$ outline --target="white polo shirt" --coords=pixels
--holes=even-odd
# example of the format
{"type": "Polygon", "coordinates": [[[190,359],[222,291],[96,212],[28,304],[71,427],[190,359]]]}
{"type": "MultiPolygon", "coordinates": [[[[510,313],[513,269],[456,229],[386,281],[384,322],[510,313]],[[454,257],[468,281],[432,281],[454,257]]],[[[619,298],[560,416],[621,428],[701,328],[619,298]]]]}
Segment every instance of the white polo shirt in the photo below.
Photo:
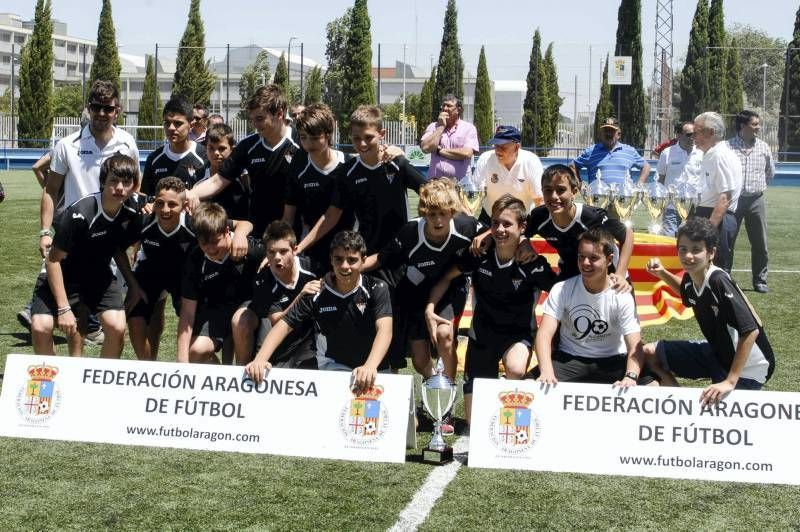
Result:
{"type": "Polygon", "coordinates": [[[699,188],[703,156],[703,152],[695,146],[688,152],[677,144],[663,150],[660,155],[657,166],[657,174],[666,176],[664,184],[666,186],[687,182],[699,188]]]}
{"type": "Polygon", "coordinates": [[[486,194],[483,204],[483,208],[487,214],[491,214],[491,208],[497,199],[507,193],[521,200],[529,211],[534,207],[534,198],[542,198],[541,179],[544,170],[540,160],[534,153],[520,149],[517,154],[517,160],[510,170],[499,162],[493,150],[481,154],[476,164],[476,185],[486,187],[486,194]]]}
{"type": "Polygon", "coordinates": [[[105,159],[118,152],[133,158],[139,164],[139,152],[134,138],[128,132],[113,126],[113,136],[102,149],[99,149],[88,125],[82,129],[61,139],[53,149],[50,169],[55,172],[64,176],[64,205],[68,206],[83,197],[100,191],[99,179],[100,167],[105,159]]]}
{"type": "Polygon", "coordinates": [[[736,211],[743,181],[741,163],[736,153],[731,150],[726,142],[720,141],[705,152],[702,163],[701,172],[701,194],[699,206],[704,207],[715,207],[721,194],[727,191],[731,191],[731,200],[727,210],[736,211]]]}

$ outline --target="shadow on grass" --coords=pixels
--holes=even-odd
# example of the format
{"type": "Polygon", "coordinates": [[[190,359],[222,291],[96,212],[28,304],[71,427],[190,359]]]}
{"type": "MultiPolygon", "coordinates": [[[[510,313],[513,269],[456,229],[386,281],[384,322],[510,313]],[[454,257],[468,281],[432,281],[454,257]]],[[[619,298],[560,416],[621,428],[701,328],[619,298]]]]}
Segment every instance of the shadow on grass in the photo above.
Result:
{"type": "MultiPolygon", "coordinates": [[[[0,336],[9,336],[17,339],[19,342],[10,346],[12,347],[27,347],[32,346],[32,338],[30,332],[1,332],[0,336]]],[[[54,344],[58,346],[59,345],[65,345],[67,342],[65,338],[58,336],[54,336],[54,344]]]]}

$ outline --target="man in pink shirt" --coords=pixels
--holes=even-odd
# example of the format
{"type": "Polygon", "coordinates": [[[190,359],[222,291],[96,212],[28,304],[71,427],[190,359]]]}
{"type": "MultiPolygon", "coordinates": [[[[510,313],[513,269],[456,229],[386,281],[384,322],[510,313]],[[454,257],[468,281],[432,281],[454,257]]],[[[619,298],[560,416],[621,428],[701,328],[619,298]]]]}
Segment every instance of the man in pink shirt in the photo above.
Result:
{"type": "Polygon", "coordinates": [[[431,159],[427,177],[448,177],[457,181],[464,177],[468,172],[474,156],[479,153],[479,143],[476,129],[474,125],[461,119],[462,105],[458,98],[452,94],[446,94],[442,100],[441,111],[436,122],[431,123],[426,129],[420,142],[420,147],[424,153],[431,153],[431,159]]]}

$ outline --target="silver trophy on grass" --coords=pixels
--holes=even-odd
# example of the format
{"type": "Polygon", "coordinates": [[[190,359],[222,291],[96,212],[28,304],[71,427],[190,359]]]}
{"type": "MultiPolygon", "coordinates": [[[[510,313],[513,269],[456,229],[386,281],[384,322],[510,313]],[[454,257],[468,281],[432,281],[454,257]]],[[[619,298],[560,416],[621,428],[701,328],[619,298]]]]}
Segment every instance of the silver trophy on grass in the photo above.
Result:
{"type": "Polygon", "coordinates": [[[598,178],[590,183],[583,183],[581,189],[581,193],[585,203],[590,206],[605,209],[608,205],[611,199],[612,190],[610,186],[601,179],[598,178]]]}
{"type": "Polygon", "coordinates": [[[675,208],[681,220],[685,221],[689,214],[697,203],[698,197],[698,191],[696,187],[690,183],[686,182],[682,182],[670,186],[670,202],[675,208]]]}
{"type": "Polygon", "coordinates": [[[661,218],[670,200],[669,190],[660,182],[652,182],[643,185],[643,190],[642,199],[651,220],[647,230],[652,234],[660,234],[662,229],[661,218]]]}
{"type": "Polygon", "coordinates": [[[476,183],[474,176],[474,172],[470,171],[465,177],[460,180],[456,186],[460,200],[472,216],[477,216],[480,212],[486,192],[485,187],[476,183]]]}
{"type": "Polygon", "coordinates": [[[621,183],[613,184],[612,204],[619,217],[628,228],[632,226],[631,218],[635,209],[639,202],[642,195],[642,189],[633,183],[629,178],[621,183]]]}
{"type": "Polygon", "coordinates": [[[422,400],[425,411],[434,422],[434,428],[432,437],[428,446],[424,448],[422,456],[423,462],[438,465],[444,464],[453,461],[453,449],[445,442],[441,432],[441,427],[443,420],[452,409],[457,395],[457,386],[444,373],[444,366],[440,357],[436,365],[436,373],[422,383],[422,400]]]}

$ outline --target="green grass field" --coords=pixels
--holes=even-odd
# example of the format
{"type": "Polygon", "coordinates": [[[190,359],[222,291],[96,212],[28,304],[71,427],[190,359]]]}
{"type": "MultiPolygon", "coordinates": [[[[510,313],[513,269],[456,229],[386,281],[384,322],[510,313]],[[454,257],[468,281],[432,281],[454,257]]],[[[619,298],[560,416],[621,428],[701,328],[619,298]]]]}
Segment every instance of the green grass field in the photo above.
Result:
{"type": "MultiPolygon", "coordinates": [[[[374,530],[390,528],[432,469],[413,460],[403,466],[237,454],[1,438],[0,443],[0,530],[76,529],[169,529],[374,530]]],[[[480,470],[462,467],[421,528],[429,530],[486,529],[584,529],[755,530],[800,528],[800,489],[792,487],[569,474],[480,470]]],[[[767,390],[800,391],[800,355],[795,351],[800,319],[794,305],[800,273],[778,273],[800,271],[800,252],[794,247],[800,189],[782,188],[768,191],[771,261],[770,294],[752,293],[748,272],[735,272],[735,276],[761,315],[778,358],[778,366],[767,390]]],[[[40,261],[37,250],[39,190],[30,172],[0,172],[8,196],[0,210],[0,368],[8,353],[32,353],[29,335],[14,318],[29,296],[40,261]]],[[[674,321],[644,330],[645,340],[700,337],[695,321],[674,321]]],[[[175,321],[170,320],[161,351],[161,360],[175,360],[175,321]]],[[[749,250],[743,237],[736,256],[736,270],[749,268],[749,250]]],[[[99,348],[88,347],[87,356],[97,356],[99,348]]],[[[134,358],[129,345],[123,357],[134,358]]],[[[419,455],[419,449],[409,451],[409,456],[419,455]]]]}

